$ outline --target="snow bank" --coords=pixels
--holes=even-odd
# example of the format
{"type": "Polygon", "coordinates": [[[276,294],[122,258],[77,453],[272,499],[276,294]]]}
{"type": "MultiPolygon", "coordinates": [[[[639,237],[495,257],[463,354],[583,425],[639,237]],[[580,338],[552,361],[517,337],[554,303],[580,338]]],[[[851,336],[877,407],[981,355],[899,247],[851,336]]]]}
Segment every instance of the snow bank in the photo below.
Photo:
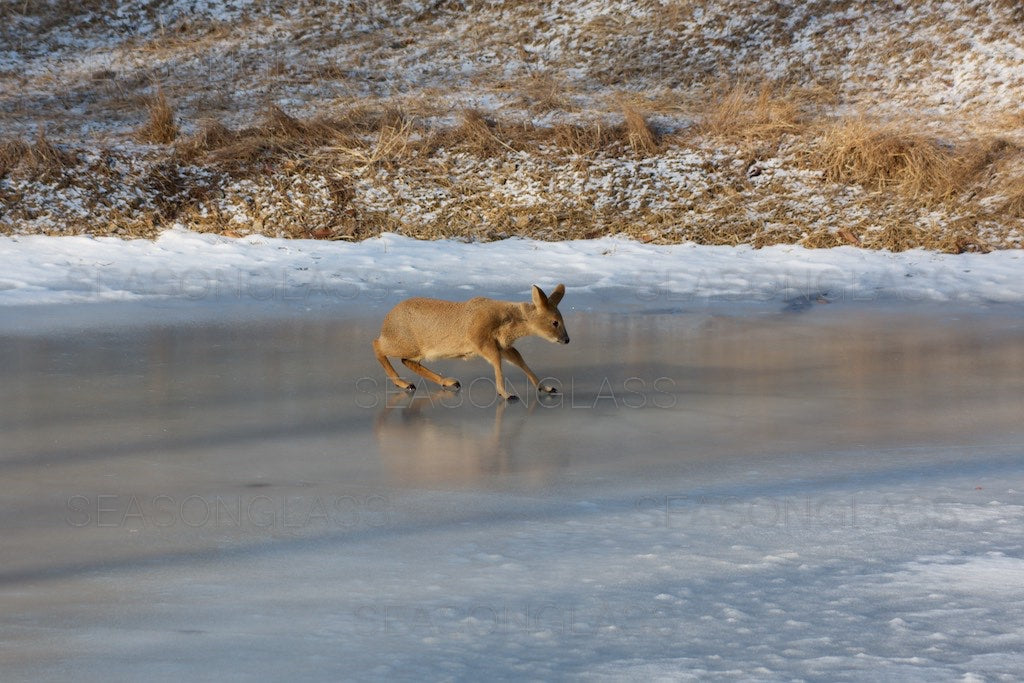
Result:
{"type": "Polygon", "coordinates": [[[160,300],[329,301],[370,306],[422,294],[461,298],[477,294],[518,298],[534,283],[547,287],[563,281],[573,295],[568,301],[573,307],[631,310],[666,310],[713,302],[760,302],[801,300],[1002,303],[1024,303],[1023,250],[979,254],[946,255],[920,250],[892,253],[844,247],[819,251],[785,244],[761,249],[694,245],[650,245],[620,238],[551,243],[519,239],[473,244],[450,240],[423,242],[392,234],[356,243],[276,239],[257,236],[235,239],[177,229],[164,232],[156,241],[82,237],[0,237],[0,306],[160,300]]]}

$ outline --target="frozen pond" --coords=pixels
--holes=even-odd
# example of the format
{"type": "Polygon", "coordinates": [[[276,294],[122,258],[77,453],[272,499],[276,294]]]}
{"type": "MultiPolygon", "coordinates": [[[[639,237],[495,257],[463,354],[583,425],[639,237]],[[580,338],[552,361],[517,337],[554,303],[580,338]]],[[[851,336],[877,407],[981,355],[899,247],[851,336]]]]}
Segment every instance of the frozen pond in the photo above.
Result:
{"type": "Polygon", "coordinates": [[[861,678],[882,675],[918,680],[1017,675],[1024,662],[1024,311],[1008,307],[986,310],[811,303],[806,306],[634,314],[563,311],[573,343],[566,347],[525,339],[518,346],[533,369],[560,382],[562,395],[539,400],[514,367],[505,372],[524,401],[496,401],[489,368],[483,360],[439,362],[432,367],[461,379],[461,393],[440,392],[398,365],[420,388],[412,398],[389,386],[369,347],[381,316],[311,314],[158,324],[77,326],[72,332],[0,332],[0,533],[0,664],[4,680],[175,680],[524,677],[861,678]]]}

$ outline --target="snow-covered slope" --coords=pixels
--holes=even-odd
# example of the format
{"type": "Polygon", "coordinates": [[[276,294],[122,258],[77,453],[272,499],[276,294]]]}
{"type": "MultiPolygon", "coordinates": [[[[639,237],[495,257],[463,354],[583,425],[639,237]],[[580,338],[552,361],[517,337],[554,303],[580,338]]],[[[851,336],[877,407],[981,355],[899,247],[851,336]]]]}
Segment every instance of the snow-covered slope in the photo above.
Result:
{"type": "Polygon", "coordinates": [[[805,2],[703,2],[562,0],[548,3],[486,1],[442,2],[148,2],[128,0],[73,7],[63,2],[11,3],[0,26],[0,232],[153,236],[175,224],[227,234],[356,239],[393,231],[410,236],[497,239],[512,235],[552,240],[617,234],[670,243],[843,245],[956,252],[1020,247],[1024,238],[1024,22],[1015,2],[856,3],[840,0],[805,2]],[[821,150],[834,126],[856,138],[838,161],[821,150]],[[162,110],[162,138],[142,130],[162,110]]]}

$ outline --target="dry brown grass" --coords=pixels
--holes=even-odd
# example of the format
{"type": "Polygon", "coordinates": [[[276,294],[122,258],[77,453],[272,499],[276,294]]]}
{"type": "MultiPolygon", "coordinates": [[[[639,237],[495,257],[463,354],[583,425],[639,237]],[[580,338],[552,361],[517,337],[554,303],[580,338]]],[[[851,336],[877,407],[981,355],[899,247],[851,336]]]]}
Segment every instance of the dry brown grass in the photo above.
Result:
{"type": "MultiPolygon", "coordinates": [[[[618,233],[651,243],[694,242],[719,245],[796,243],[817,248],[853,245],[897,251],[917,247],[953,252],[986,250],[1001,247],[998,217],[1024,214],[1024,156],[1018,147],[998,139],[950,146],[879,123],[861,128],[859,138],[844,121],[825,131],[844,129],[851,138],[841,146],[807,122],[780,147],[778,126],[747,126],[730,140],[706,138],[691,149],[710,158],[703,172],[715,179],[693,196],[683,193],[673,208],[628,207],[628,189],[609,203],[602,194],[577,195],[560,191],[556,173],[606,174],[610,159],[678,153],[679,137],[660,139],[637,103],[623,104],[621,118],[597,118],[588,123],[540,127],[472,110],[461,112],[454,125],[433,117],[415,118],[394,107],[353,104],[327,117],[298,118],[276,108],[266,109],[252,125],[234,131],[216,120],[206,120],[195,135],[179,141],[163,163],[140,162],[138,172],[98,183],[132,184],[152,202],[144,208],[103,209],[105,225],[75,227],[95,234],[153,235],[175,219],[197,229],[237,236],[252,233],[308,238],[358,240],[388,231],[424,239],[447,237],[488,241],[516,235],[548,240],[589,238],[618,233]],[[771,155],[786,153],[786,165],[810,158],[830,183],[863,185],[875,191],[856,195],[860,207],[845,214],[850,220],[822,221],[821,211],[803,211],[791,181],[764,176],[754,182],[743,170],[752,144],[771,155]],[[410,191],[410,197],[443,197],[443,211],[406,211],[403,203],[367,202],[357,187],[379,177],[367,167],[389,170],[379,175],[383,194],[410,191]],[[944,190],[945,175],[904,186],[906,175],[923,174],[908,168],[921,145],[956,170],[957,190],[944,190]],[[529,204],[500,191],[502,172],[515,182],[529,181],[543,197],[529,204]],[[965,192],[986,201],[955,212],[965,217],[951,226],[952,204],[936,206],[933,199],[965,192]],[[486,179],[465,170],[486,167],[486,179]],[[473,158],[504,160],[482,166],[473,158]],[[233,184],[240,177],[256,183],[233,184]],[[196,176],[193,166],[207,168],[196,176]]],[[[16,141],[0,146],[0,168],[35,173],[76,162],[41,133],[34,145],[16,141]]],[[[76,166],[78,177],[92,172],[76,166]]]]}
{"type": "Polygon", "coordinates": [[[284,161],[299,161],[310,155],[321,157],[317,152],[321,147],[349,151],[360,150],[359,155],[372,155],[378,160],[405,148],[413,125],[402,111],[392,108],[354,107],[331,117],[320,117],[304,120],[294,117],[277,107],[270,107],[264,111],[255,125],[234,131],[215,120],[206,121],[197,134],[177,146],[176,153],[184,161],[201,161],[238,174],[264,170],[266,165],[284,161]],[[371,151],[361,137],[377,135],[376,152],[371,151]]]}
{"type": "Polygon", "coordinates": [[[571,90],[569,83],[557,75],[546,71],[534,71],[513,84],[518,91],[520,102],[531,110],[538,113],[546,113],[554,111],[572,111],[573,107],[569,94],[571,90]]]}
{"type": "Polygon", "coordinates": [[[50,142],[43,128],[40,128],[33,143],[29,144],[19,140],[11,140],[0,144],[0,178],[16,171],[23,173],[34,180],[53,181],[59,178],[65,170],[76,162],[76,154],[64,150],[50,142]]]}
{"type": "Polygon", "coordinates": [[[589,125],[558,124],[550,130],[550,140],[556,148],[577,156],[585,157],[592,156],[605,149],[619,138],[614,127],[603,125],[599,120],[589,125]]]}
{"type": "MultiPolygon", "coordinates": [[[[829,0],[809,9],[790,3],[777,12],[730,2],[704,6],[707,25],[725,30],[735,21],[766,36],[764,59],[781,54],[795,31],[820,43],[805,64],[788,67],[786,78],[807,90],[772,81],[736,55],[748,48],[740,34],[724,32],[704,50],[691,20],[703,3],[682,0],[608,9],[598,17],[566,17],[567,39],[555,44],[545,25],[551,14],[536,2],[434,3],[416,20],[360,2],[339,14],[318,4],[281,16],[265,2],[234,22],[220,22],[201,10],[134,37],[109,35],[108,46],[139,57],[81,79],[77,71],[55,68],[45,75],[0,74],[12,93],[0,117],[17,125],[46,120],[51,135],[87,123],[104,131],[95,141],[33,139],[34,128],[14,128],[23,138],[0,144],[0,204],[0,230],[45,230],[79,221],[74,229],[144,235],[166,228],[168,220],[225,232],[357,240],[387,230],[425,238],[494,239],[511,235],[550,239],[623,233],[645,241],[829,247],[847,244],[893,249],[923,246],[952,252],[1019,245],[1024,229],[1024,169],[1019,148],[990,138],[998,134],[1023,145],[1024,116],[1013,103],[996,107],[985,91],[992,78],[968,78],[958,91],[980,107],[934,106],[932,86],[951,73],[931,48],[944,35],[925,30],[968,11],[987,38],[1011,41],[1021,2],[970,3],[954,12],[924,11],[908,26],[878,24],[859,54],[829,53],[827,42],[863,21],[842,16],[851,3],[829,0]],[[859,106],[880,116],[904,106],[923,123],[917,127],[864,120],[861,128],[819,120],[859,106]],[[459,111],[484,93],[496,94],[497,111],[459,111]],[[314,117],[259,105],[302,99],[314,117]],[[877,56],[889,54],[906,72],[879,75],[877,56]],[[154,87],[154,64],[178,64],[159,79],[168,97],[154,87]],[[415,60],[429,68],[402,76],[392,66],[415,60]],[[859,83],[839,65],[868,66],[859,83]],[[67,105],[36,113],[31,108],[55,98],[67,105]],[[354,22],[376,27],[363,36],[344,30],[354,22]],[[194,129],[186,117],[217,116],[194,129]],[[158,145],[120,144],[129,136],[158,145]],[[537,116],[558,124],[533,125],[537,116]]],[[[111,0],[16,1],[0,8],[1,35],[38,32],[37,47],[57,27],[99,39],[117,4],[111,0]]],[[[903,11],[869,9],[877,18],[913,19],[903,11]]],[[[153,2],[137,10],[152,16],[153,2]]]]}
{"type": "Polygon", "coordinates": [[[526,123],[495,119],[476,109],[462,110],[455,126],[428,126],[396,109],[356,108],[328,118],[298,119],[275,107],[266,110],[255,125],[234,131],[215,120],[205,121],[196,134],[176,146],[177,159],[190,163],[209,163],[235,174],[263,171],[267,165],[283,161],[320,165],[329,160],[357,166],[391,164],[416,156],[427,157],[442,148],[483,158],[536,152],[543,146],[575,155],[588,156],[604,151],[616,154],[627,152],[637,156],[655,155],[661,147],[661,139],[638,108],[624,108],[622,123],[613,124],[597,121],[584,125],[559,124],[551,127],[537,127],[526,123]]]}
{"type": "Polygon", "coordinates": [[[1000,192],[1005,197],[999,209],[1004,213],[1014,217],[1024,217],[1024,176],[1016,176],[1005,181],[1000,188],[1000,192]]]}
{"type": "Polygon", "coordinates": [[[199,131],[192,137],[178,145],[178,151],[180,155],[193,159],[205,152],[221,148],[231,143],[235,134],[221,122],[215,119],[208,119],[200,122],[199,131]]]}
{"type": "Polygon", "coordinates": [[[909,198],[931,200],[947,199],[964,190],[979,166],[977,158],[972,155],[961,153],[950,145],[890,123],[878,123],[859,117],[840,121],[824,131],[811,154],[812,163],[824,171],[826,179],[837,182],[852,182],[874,190],[891,190],[909,198]]]}
{"type": "Polygon", "coordinates": [[[657,135],[650,125],[644,113],[638,108],[628,105],[623,112],[624,120],[622,134],[625,142],[635,155],[646,156],[655,154],[659,148],[659,140],[657,135]]]}
{"type": "Polygon", "coordinates": [[[5,177],[9,171],[16,167],[26,155],[28,147],[22,140],[8,140],[0,144],[0,178],[5,177]]]}
{"type": "Polygon", "coordinates": [[[1019,0],[992,0],[992,7],[1007,13],[1007,18],[1014,23],[1024,23],[1024,7],[1019,0]]]}
{"type": "Polygon", "coordinates": [[[811,232],[797,241],[802,246],[815,249],[824,248],[831,248],[853,243],[860,246],[860,239],[848,231],[845,233],[849,236],[845,238],[836,232],[827,228],[820,228],[811,232]]]}
{"type": "Polygon", "coordinates": [[[637,156],[645,156],[657,153],[661,144],[660,137],[650,125],[642,112],[633,106],[623,110],[622,123],[608,123],[598,120],[585,124],[557,124],[548,128],[520,122],[499,120],[488,116],[477,110],[466,110],[461,112],[458,124],[452,128],[427,131],[419,147],[425,154],[441,148],[467,153],[482,158],[492,158],[508,154],[533,153],[544,147],[551,148],[579,156],[591,156],[600,152],[621,153],[625,151],[637,156]]]}
{"type": "Polygon", "coordinates": [[[997,197],[995,211],[999,214],[1014,218],[1024,217],[1024,148],[1001,137],[982,144],[977,144],[971,161],[971,168],[975,175],[987,181],[989,191],[997,197]]]}
{"type": "Polygon", "coordinates": [[[650,124],[644,112],[631,104],[623,107],[623,119],[621,123],[613,124],[598,120],[585,124],[557,124],[549,128],[537,129],[532,136],[539,142],[552,146],[556,149],[576,156],[591,157],[601,152],[616,155],[625,152],[642,157],[657,154],[662,147],[662,139],[650,124]]]}
{"type": "Polygon", "coordinates": [[[156,94],[150,100],[147,107],[148,115],[147,122],[136,132],[136,138],[141,142],[159,144],[169,144],[175,141],[179,132],[175,114],[162,89],[158,89],[156,94]]]}
{"type": "Polygon", "coordinates": [[[745,141],[775,141],[784,134],[801,132],[806,122],[801,105],[794,94],[780,95],[773,86],[765,84],[758,86],[740,84],[724,90],[713,98],[703,118],[699,131],[712,137],[745,141]]]}
{"type": "Polygon", "coordinates": [[[256,125],[237,131],[233,131],[217,121],[207,121],[197,134],[177,147],[177,152],[180,158],[187,160],[201,160],[221,168],[241,173],[249,172],[267,162],[291,155],[297,150],[325,143],[334,139],[337,129],[322,120],[303,122],[289,115],[278,107],[271,107],[263,112],[260,120],[256,125]]]}
{"type": "Polygon", "coordinates": [[[62,26],[69,23],[69,18],[89,14],[101,14],[110,7],[111,3],[107,0],[56,0],[52,2],[32,2],[28,0],[22,0],[18,2],[7,2],[0,5],[0,17],[6,20],[15,15],[35,17],[39,19],[37,26],[38,33],[43,34],[56,26],[62,26]]]}
{"type": "Polygon", "coordinates": [[[438,144],[455,147],[481,157],[492,157],[515,149],[504,138],[508,132],[509,126],[499,126],[496,121],[487,117],[477,109],[469,109],[462,112],[459,123],[446,139],[438,140],[438,144]]]}
{"type": "Polygon", "coordinates": [[[342,178],[347,177],[353,167],[380,167],[395,168],[401,161],[408,161],[410,156],[421,146],[413,142],[414,123],[410,120],[393,123],[383,123],[372,141],[357,137],[349,137],[337,143],[309,153],[306,158],[312,165],[330,169],[333,176],[342,178]]]}

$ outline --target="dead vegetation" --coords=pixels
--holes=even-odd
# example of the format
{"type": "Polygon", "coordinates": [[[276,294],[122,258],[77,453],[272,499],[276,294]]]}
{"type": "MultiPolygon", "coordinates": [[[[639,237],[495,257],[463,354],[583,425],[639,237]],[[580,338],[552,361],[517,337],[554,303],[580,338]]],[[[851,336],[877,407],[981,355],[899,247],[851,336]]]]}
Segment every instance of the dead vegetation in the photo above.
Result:
{"type": "Polygon", "coordinates": [[[45,182],[54,182],[60,179],[66,169],[74,165],[77,158],[75,154],[60,146],[53,144],[48,138],[44,129],[40,128],[34,141],[30,143],[15,139],[0,143],[0,180],[9,174],[19,174],[31,180],[45,182]]]}
{"type": "Polygon", "coordinates": [[[394,165],[413,156],[424,157],[441,150],[487,159],[509,154],[537,154],[546,150],[578,156],[591,156],[602,153],[643,157],[659,152],[661,139],[638,108],[630,106],[623,109],[620,122],[610,123],[598,120],[588,124],[560,124],[544,127],[492,117],[474,108],[460,111],[455,126],[431,125],[398,109],[387,108],[374,111],[360,107],[329,117],[300,120],[275,107],[268,108],[255,125],[234,131],[216,119],[201,122],[197,134],[176,144],[175,154],[182,163],[208,163],[240,175],[261,171],[276,163],[304,164],[325,162],[335,155],[346,163],[362,166],[394,165]]]}
{"type": "Polygon", "coordinates": [[[7,92],[34,87],[33,99],[0,96],[0,123],[95,117],[104,135],[84,142],[72,126],[23,127],[0,143],[0,231],[152,235],[173,224],[232,235],[261,234],[329,239],[362,239],[388,230],[427,239],[442,237],[483,240],[520,236],[552,240],[622,234],[646,241],[765,246],[796,243],[811,247],[926,248],[945,251],[980,251],[1024,245],[1024,118],[1018,103],[987,105],[985,73],[1001,73],[1000,89],[1014,93],[1015,73],[988,62],[957,81],[972,110],[928,99],[944,88],[932,46],[937,31],[968,51],[963,32],[984,23],[988,40],[1020,41],[1004,27],[1019,13],[1011,1],[989,5],[972,0],[943,12],[866,8],[852,16],[847,3],[780,4],[730,0],[720,3],[615,3],[576,26],[570,17],[534,3],[355,3],[339,14],[332,6],[261,4],[236,22],[171,3],[86,2],[95,18],[83,20],[62,0],[52,20],[39,2],[0,11],[11,26],[1,31],[60,56],[61,26],[75,39],[140,21],[153,27],[124,42],[96,42],[112,55],[85,79],[51,61],[47,77],[0,71],[7,92]],[[845,57],[830,50],[831,42],[877,23],[876,14],[895,19],[859,38],[872,46],[845,57]],[[920,106],[905,116],[901,98],[883,99],[890,85],[920,106]],[[51,108],[33,119],[38,101],[51,108]]]}
{"type": "Polygon", "coordinates": [[[701,132],[712,137],[737,140],[747,143],[755,142],[776,141],[783,135],[800,133],[807,120],[800,103],[793,94],[783,95],[777,93],[777,89],[769,84],[754,85],[749,83],[741,83],[716,94],[713,98],[700,126],[701,132]]]}
{"type": "Polygon", "coordinates": [[[255,124],[238,130],[232,130],[216,119],[206,120],[200,125],[198,133],[176,145],[175,153],[182,162],[204,162],[239,174],[266,171],[266,164],[295,160],[322,147],[355,148],[363,135],[374,134],[387,136],[406,127],[405,117],[400,110],[389,108],[374,109],[366,107],[354,107],[332,117],[324,116],[301,120],[288,114],[279,107],[272,106],[264,110],[255,124]]]}
{"type": "MultiPolygon", "coordinates": [[[[829,121],[807,115],[812,108],[768,88],[730,90],[710,102],[694,130],[660,135],[640,107],[624,103],[622,112],[588,122],[541,126],[466,109],[449,118],[415,114],[398,107],[355,103],[328,116],[300,118],[274,106],[263,111],[254,124],[234,129],[215,119],[200,122],[193,135],[152,147],[152,159],[130,159],[109,151],[89,163],[39,135],[33,144],[14,140],[0,146],[0,171],[75,186],[93,214],[69,218],[63,231],[150,236],[173,222],[230,235],[257,233],[308,238],[355,240],[390,231],[426,239],[450,237],[483,241],[518,236],[552,240],[623,234],[643,241],[765,246],[790,242],[818,248],[848,245],[895,250],[923,247],[947,252],[980,251],[1019,245],[1024,209],[1024,151],[1001,138],[949,142],[886,122],[860,117],[829,121]],[[660,176],[668,168],[677,178],[660,176]]],[[[46,213],[17,207],[0,218],[5,230],[46,213]]]]}
{"type": "Polygon", "coordinates": [[[1000,192],[1003,197],[1002,203],[999,207],[1000,212],[1012,217],[1019,218],[1024,217],[1024,175],[1018,175],[1005,180],[1000,188],[1000,192]]]}
{"type": "Polygon", "coordinates": [[[165,144],[173,143],[178,136],[179,130],[174,111],[167,100],[162,89],[158,89],[156,94],[151,98],[147,106],[148,118],[145,124],[137,131],[136,136],[139,141],[144,143],[165,144]]]}
{"type": "Polygon", "coordinates": [[[939,200],[948,199],[964,190],[978,170],[971,154],[958,150],[951,144],[890,124],[878,124],[862,118],[842,120],[826,129],[812,152],[812,163],[823,169],[826,178],[832,181],[855,183],[874,190],[891,190],[913,199],[939,200]]]}
{"type": "Polygon", "coordinates": [[[27,154],[28,147],[22,140],[11,140],[0,144],[0,178],[6,176],[8,172],[20,164],[27,154]]]}
{"type": "Polygon", "coordinates": [[[650,125],[642,111],[635,107],[629,106],[624,109],[624,121],[621,136],[634,154],[645,156],[654,154],[658,151],[659,145],[658,136],[650,125]]]}

